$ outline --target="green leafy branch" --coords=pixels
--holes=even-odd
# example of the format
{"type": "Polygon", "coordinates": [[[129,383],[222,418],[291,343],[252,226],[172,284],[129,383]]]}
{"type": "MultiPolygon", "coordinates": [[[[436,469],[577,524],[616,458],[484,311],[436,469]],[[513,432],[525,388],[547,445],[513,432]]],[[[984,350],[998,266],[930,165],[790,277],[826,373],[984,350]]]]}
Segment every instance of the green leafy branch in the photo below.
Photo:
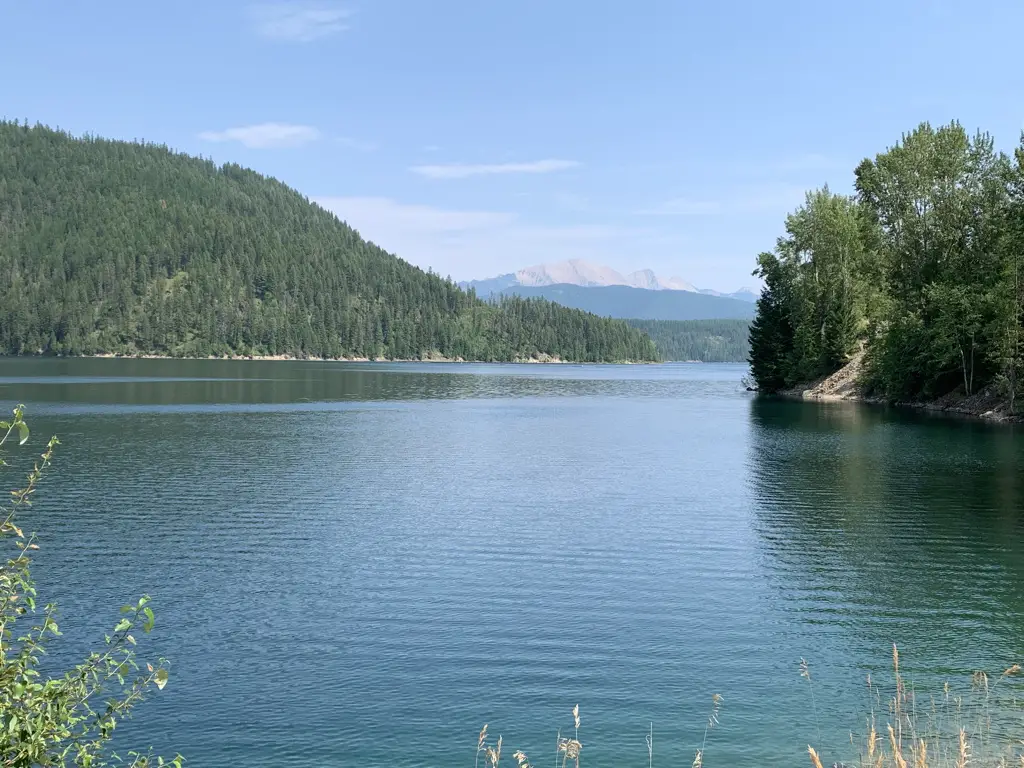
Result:
{"type": "MultiPolygon", "coordinates": [[[[122,617],[104,639],[104,646],[61,676],[44,678],[38,668],[49,643],[62,635],[56,620],[56,606],[48,603],[38,615],[36,611],[36,588],[30,572],[31,553],[39,548],[34,533],[26,536],[19,524],[19,516],[30,506],[38,484],[51,464],[58,439],[51,438],[21,487],[10,492],[10,503],[0,509],[0,546],[13,543],[12,555],[0,566],[0,766],[7,768],[72,765],[93,768],[110,764],[105,753],[118,722],[125,719],[153,686],[162,691],[168,680],[167,662],[141,665],[136,655],[136,632],[147,634],[154,628],[155,618],[148,595],[121,609],[122,617]],[[39,616],[27,630],[16,633],[17,622],[30,616],[39,616]]],[[[18,405],[11,420],[0,422],[0,449],[16,434],[19,446],[26,443],[30,434],[24,419],[24,407],[18,405]]],[[[180,755],[168,761],[149,752],[129,752],[127,764],[135,768],[154,765],[181,767],[183,760],[180,755]]],[[[108,759],[123,764],[127,762],[112,752],[108,759]]],[[[10,466],[0,457],[0,467],[10,466]]]]}

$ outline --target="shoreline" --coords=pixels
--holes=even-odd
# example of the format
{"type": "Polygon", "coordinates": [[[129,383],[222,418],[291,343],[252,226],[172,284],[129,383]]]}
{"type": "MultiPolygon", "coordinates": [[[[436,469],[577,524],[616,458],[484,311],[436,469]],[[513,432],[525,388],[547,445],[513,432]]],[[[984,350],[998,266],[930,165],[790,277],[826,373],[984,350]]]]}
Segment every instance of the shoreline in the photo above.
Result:
{"type": "MultiPolygon", "coordinates": [[[[467,360],[460,357],[450,358],[439,355],[420,358],[352,357],[341,357],[337,358],[313,356],[299,357],[287,354],[273,355],[211,355],[204,357],[187,356],[179,357],[150,353],[134,354],[98,353],[91,355],[65,356],[69,358],[138,359],[198,360],[249,361],[329,362],[370,363],[470,363],[485,363],[494,361],[467,360]]],[[[545,359],[520,359],[502,362],[522,364],[532,363],[539,364],[563,364],[567,362],[557,357],[550,356],[545,359]]]]}
{"type": "Polygon", "coordinates": [[[0,355],[0,357],[19,358],[88,359],[144,359],[177,360],[266,361],[315,362],[376,363],[443,363],[466,364],[565,364],[588,365],[652,365],[658,362],[629,360],[619,361],[590,362],[566,360],[559,357],[545,354],[539,357],[521,358],[505,361],[494,361],[446,357],[439,355],[426,356],[421,358],[343,357],[338,358],[311,356],[299,357],[287,354],[273,355],[210,355],[201,357],[193,356],[176,356],[152,353],[96,353],[87,355],[41,354],[17,355],[0,355]]]}
{"type": "Polygon", "coordinates": [[[1014,424],[1024,422],[1024,415],[1010,413],[1008,402],[988,388],[970,396],[951,393],[930,401],[900,401],[892,402],[879,397],[867,395],[862,391],[859,382],[864,363],[864,351],[854,355],[844,367],[826,377],[780,391],[777,395],[785,399],[818,402],[856,402],[874,405],[887,405],[1001,424],[1014,424]]]}

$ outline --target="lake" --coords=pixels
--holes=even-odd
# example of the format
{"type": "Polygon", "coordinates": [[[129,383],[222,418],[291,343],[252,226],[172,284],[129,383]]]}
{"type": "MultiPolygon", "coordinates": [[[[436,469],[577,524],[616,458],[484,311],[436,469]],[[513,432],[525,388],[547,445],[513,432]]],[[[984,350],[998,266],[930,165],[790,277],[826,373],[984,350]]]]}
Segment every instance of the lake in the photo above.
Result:
{"type": "Polygon", "coordinates": [[[472,766],[480,725],[504,736],[506,765],[519,747],[538,765],[551,764],[557,731],[571,731],[573,704],[581,705],[582,764],[594,768],[648,765],[645,735],[653,721],[656,765],[688,765],[702,740],[713,693],[724,696],[718,724],[707,737],[705,765],[806,764],[806,744],[823,746],[829,760],[850,757],[849,731],[862,729],[870,700],[865,676],[889,692],[892,643],[919,690],[940,693],[942,680],[968,688],[973,669],[997,673],[1024,657],[1024,435],[1020,430],[868,406],[758,401],[744,390],[740,365],[587,366],[323,363],[230,361],[4,359],[0,361],[0,405],[26,402],[35,454],[51,432],[64,443],[25,526],[43,534],[35,571],[42,599],[59,601],[65,637],[53,649],[59,662],[77,658],[117,621],[119,605],[151,593],[158,625],[141,646],[144,657],[171,659],[171,680],[120,730],[118,743],[184,753],[190,766],[472,766]],[[799,674],[802,657],[809,663],[811,683],[799,674]]]}

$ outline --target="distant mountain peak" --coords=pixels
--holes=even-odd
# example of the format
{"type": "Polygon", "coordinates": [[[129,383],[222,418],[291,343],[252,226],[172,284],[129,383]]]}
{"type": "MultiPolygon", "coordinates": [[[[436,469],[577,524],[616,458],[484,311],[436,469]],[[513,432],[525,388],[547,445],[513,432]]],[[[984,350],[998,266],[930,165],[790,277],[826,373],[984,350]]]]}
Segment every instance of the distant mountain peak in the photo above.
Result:
{"type": "Polygon", "coordinates": [[[608,267],[592,264],[580,259],[573,259],[567,261],[538,265],[519,270],[514,274],[522,286],[542,286],[556,284],[570,284],[588,287],[622,284],[627,284],[621,274],[608,267]]]}
{"type": "Polygon", "coordinates": [[[625,277],[626,283],[634,287],[652,290],[658,290],[663,287],[657,275],[650,269],[644,269],[630,273],[625,277]]]}
{"type": "Polygon", "coordinates": [[[512,273],[488,279],[470,281],[459,284],[466,288],[473,287],[482,297],[514,286],[537,287],[556,285],[572,285],[582,287],[626,286],[648,290],[669,291],[682,291],[734,298],[746,301],[755,301],[759,291],[749,288],[743,288],[733,293],[723,293],[709,289],[699,289],[685,279],[679,277],[661,278],[652,269],[641,269],[625,275],[607,266],[595,264],[582,259],[571,259],[564,261],[530,266],[512,273]]]}
{"type": "Polygon", "coordinates": [[[698,292],[698,289],[691,283],[679,277],[671,277],[666,281],[662,281],[663,287],[664,289],[673,290],[680,290],[692,292],[698,292]]]}

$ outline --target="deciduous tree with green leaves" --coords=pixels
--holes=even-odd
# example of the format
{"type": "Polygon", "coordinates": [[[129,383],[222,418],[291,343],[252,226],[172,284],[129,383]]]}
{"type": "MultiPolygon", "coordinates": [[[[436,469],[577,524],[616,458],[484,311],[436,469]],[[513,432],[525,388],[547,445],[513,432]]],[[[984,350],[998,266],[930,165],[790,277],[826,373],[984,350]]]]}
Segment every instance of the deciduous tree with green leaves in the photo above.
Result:
{"type": "Polygon", "coordinates": [[[848,197],[832,193],[827,186],[808,194],[804,205],[786,219],[786,236],[779,241],[777,253],[792,266],[789,273],[793,281],[795,341],[792,376],[798,379],[810,379],[833,370],[844,364],[856,347],[858,335],[863,329],[866,290],[856,276],[868,259],[862,240],[862,230],[858,205],[848,197]]]}
{"type": "MultiPolygon", "coordinates": [[[[169,678],[165,663],[142,665],[136,655],[136,632],[150,633],[155,619],[147,596],[121,609],[122,616],[99,649],[61,676],[46,676],[40,669],[40,660],[52,643],[61,636],[53,603],[37,610],[37,591],[30,572],[32,553],[40,548],[35,534],[25,534],[23,517],[45,472],[49,469],[58,441],[52,437],[28,474],[24,484],[10,492],[10,502],[0,509],[0,545],[8,550],[0,569],[0,766],[11,768],[81,766],[85,768],[122,764],[138,768],[169,765],[181,768],[181,756],[166,761],[147,752],[129,752],[124,759],[108,749],[117,723],[126,718],[151,688],[163,689],[169,678]]],[[[14,438],[24,446],[30,437],[21,405],[8,420],[0,422],[0,450],[14,438]]],[[[0,472],[11,469],[0,455],[0,472]]]]}
{"type": "Polygon", "coordinates": [[[856,198],[831,194],[827,188],[809,194],[804,205],[786,219],[786,235],[779,239],[774,254],[760,256],[758,275],[772,279],[770,295],[759,305],[751,336],[752,373],[761,391],[771,391],[836,371],[860,347],[867,347],[866,386],[890,400],[922,400],[957,392],[969,397],[994,386],[1007,398],[1009,411],[1016,411],[1024,356],[1024,143],[1016,154],[1016,164],[996,149],[992,137],[980,132],[972,136],[955,122],[936,128],[924,123],[884,152],[862,162],[855,171],[856,198]],[[792,337],[791,345],[779,343],[780,305],[778,298],[784,296],[792,337]]]}

